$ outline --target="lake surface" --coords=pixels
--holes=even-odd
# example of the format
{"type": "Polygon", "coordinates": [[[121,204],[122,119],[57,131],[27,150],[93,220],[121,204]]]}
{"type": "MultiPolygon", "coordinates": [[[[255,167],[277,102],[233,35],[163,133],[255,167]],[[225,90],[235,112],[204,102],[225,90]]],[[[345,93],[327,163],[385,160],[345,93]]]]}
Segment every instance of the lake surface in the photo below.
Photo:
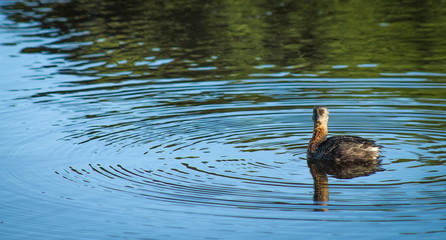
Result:
{"type": "Polygon", "coordinates": [[[388,239],[443,239],[446,235],[446,5],[443,1],[216,1],[181,1],[174,3],[159,1],[78,0],[10,1],[1,1],[0,20],[0,233],[3,239],[388,239]],[[307,166],[306,147],[312,133],[312,107],[326,105],[330,110],[329,134],[357,135],[375,140],[384,147],[381,167],[385,170],[366,176],[344,180],[329,175],[323,202],[314,200],[319,190],[307,166]]]}

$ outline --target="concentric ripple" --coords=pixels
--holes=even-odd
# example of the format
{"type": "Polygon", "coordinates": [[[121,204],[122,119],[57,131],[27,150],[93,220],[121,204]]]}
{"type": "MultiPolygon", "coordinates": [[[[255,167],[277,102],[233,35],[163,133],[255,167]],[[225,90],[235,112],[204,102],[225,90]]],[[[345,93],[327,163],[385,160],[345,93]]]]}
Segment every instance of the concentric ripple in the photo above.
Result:
{"type": "MultiPolygon", "coordinates": [[[[335,101],[330,99],[319,101],[331,109],[330,130],[331,134],[346,134],[359,135],[376,140],[385,147],[383,163],[387,171],[368,177],[348,181],[331,179],[330,187],[341,194],[335,204],[330,204],[327,208],[344,211],[351,208],[360,211],[392,211],[396,202],[418,208],[429,208],[431,201],[413,185],[424,184],[441,184],[446,180],[445,175],[441,173],[443,152],[436,150],[444,147],[443,141],[445,134],[429,124],[430,119],[443,119],[442,114],[408,98],[397,98],[386,93],[386,80],[376,79],[381,85],[379,89],[369,85],[359,88],[356,79],[289,79],[260,79],[244,80],[236,84],[229,81],[221,81],[192,84],[187,88],[178,87],[176,82],[155,88],[162,95],[150,99],[153,105],[149,107],[143,103],[131,100],[121,102],[122,109],[132,106],[129,110],[83,118],[81,123],[85,128],[72,132],[67,139],[81,139],[82,144],[98,141],[124,152],[129,150],[143,154],[145,158],[138,158],[138,167],[130,168],[124,162],[114,165],[95,162],[58,171],[57,174],[75,183],[152,200],[186,205],[213,206],[215,213],[229,215],[227,208],[259,209],[271,211],[294,210],[313,210],[315,206],[310,202],[313,185],[306,167],[305,153],[312,126],[310,118],[311,106],[301,104],[303,97],[295,94],[296,89],[322,81],[345,85],[341,92],[336,89],[332,91],[335,101]],[[365,91],[376,92],[381,90],[379,105],[356,106],[346,96],[365,91]],[[250,92],[266,90],[265,86],[273,83],[278,85],[273,89],[279,93],[265,94],[268,98],[251,98],[250,92]],[[171,91],[177,95],[167,103],[161,100],[171,91]],[[121,123],[105,125],[96,124],[101,121],[118,121],[123,118],[121,123]],[[397,198],[393,196],[395,190],[407,193],[397,198]],[[365,194],[360,196],[352,194],[359,189],[365,194]],[[199,93],[213,97],[196,98],[199,93]],[[415,112],[412,108],[424,109],[415,112]],[[415,200],[406,196],[417,196],[415,200]],[[178,103],[173,99],[182,99],[178,103]],[[192,97],[190,91],[196,92],[192,97]]],[[[419,85],[431,92],[433,87],[422,78],[392,81],[389,87],[414,88],[419,85]]],[[[98,100],[119,96],[126,100],[127,90],[118,94],[113,92],[101,95],[98,100]]],[[[148,95],[147,90],[138,86],[136,90],[127,93],[134,96],[138,88],[148,95]]],[[[392,221],[407,220],[392,216],[392,221]]],[[[269,214],[262,213],[256,217],[267,217],[269,214]]],[[[73,119],[73,126],[78,126],[77,119],[73,119]]],[[[375,216],[365,221],[376,221],[375,216]]],[[[344,221],[354,221],[347,217],[344,221]]],[[[402,207],[401,212],[407,211],[402,207]]]]}
{"type": "Polygon", "coordinates": [[[167,1],[25,1],[1,1],[0,48],[5,57],[1,59],[0,130],[3,136],[0,147],[0,237],[7,239],[320,239],[376,238],[442,239],[445,233],[446,187],[446,114],[446,85],[443,6],[429,7],[430,2],[403,6],[394,3],[342,2],[318,4],[303,1],[270,3],[182,1],[181,5],[167,1]],[[329,135],[356,135],[375,140],[383,147],[381,169],[351,179],[339,179],[334,176],[313,176],[307,164],[306,149],[312,133],[312,107],[319,105],[330,108],[329,135]]]}

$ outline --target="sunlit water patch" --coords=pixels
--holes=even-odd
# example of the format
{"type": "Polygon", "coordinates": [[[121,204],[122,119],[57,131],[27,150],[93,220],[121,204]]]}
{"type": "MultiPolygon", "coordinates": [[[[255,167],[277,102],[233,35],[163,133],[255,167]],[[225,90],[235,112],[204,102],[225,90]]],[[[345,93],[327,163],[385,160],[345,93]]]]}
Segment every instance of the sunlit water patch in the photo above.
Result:
{"type": "MultiPolygon", "coordinates": [[[[251,6],[254,12],[238,10],[244,18],[233,17],[231,8],[218,11],[222,6],[206,5],[207,10],[190,15],[185,9],[202,9],[203,5],[153,5],[140,8],[110,1],[106,3],[40,2],[24,1],[20,3],[10,2],[3,8],[0,51],[4,52],[0,102],[2,142],[1,146],[0,231],[6,239],[29,238],[37,239],[80,238],[109,239],[235,239],[344,238],[361,236],[369,239],[394,237],[438,239],[444,236],[445,202],[445,95],[444,48],[427,48],[422,52],[417,47],[424,38],[409,35],[402,36],[396,27],[413,22],[391,16],[375,16],[380,22],[365,22],[358,28],[353,8],[345,13],[345,6],[332,6],[328,9],[344,9],[335,14],[322,11],[299,12],[302,7],[284,3],[272,6],[251,6]],[[327,202],[312,200],[320,189],[307,167],[306,148],[312,129],[312,107],[325,104],[330,110],[329,133],[356,135],[375,140],[383,146],[382,170],[368,176],[349,179],[328,178],[327,202]],[[319,21],[313,30],[306,29],[303,19],[282,17],[303,15],[319,21]],[[331,25],[332,17],[345,20],[347,32],[340,36],[337,27],[331,25]],[[277,27],[283,27],[285,20],[293,22],[277,42],[277,27]],[[359,41],[355,29],[360,29],[368,44],[359,41]],[[190,28],[191,22],[204,24],[199,28],[190,28]],[[394,50],[382,53],[383,45],[394,50]],[[363,232],[374,232],[373,236],[365,236],[363,232]]],[[[425,41],[439,47],[441,32],[424,23],[418,28],[432,30],[425,41]]],[[[431,24],[443,22],[433,17],[431,24]]]]}

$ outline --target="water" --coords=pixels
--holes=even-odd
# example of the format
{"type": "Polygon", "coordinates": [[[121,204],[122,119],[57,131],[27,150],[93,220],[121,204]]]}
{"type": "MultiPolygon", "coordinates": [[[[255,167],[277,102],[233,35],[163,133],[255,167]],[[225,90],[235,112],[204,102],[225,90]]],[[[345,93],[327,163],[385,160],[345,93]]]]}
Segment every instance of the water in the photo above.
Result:
{"type": "Polygon", "coordinates": [[[179,4],[150,1],[2,1],[0,36],[1,67],[0,178],[0,232],[3,239],[288,239],[296,238],[343,239],[354,237],[377,239],[396,237],[407,239],[440,239],[446,237],[445,110],[446,83],[445,4],[439,1],[371,2],[367,1],[321,2],[209,2],[185,1],[179,4]],[[316,104],[330,107],[330,134],[351,134],[373,139],[385,147],[381,164],[385,170],[371,175],[349,179],[328,178],[329,189],[320,189],[315,183],[306,164],[306,146],[311,136],[311,110],[316,104]],[[329,202],[315,202],[312,197],[322,190],[329,202]]]}

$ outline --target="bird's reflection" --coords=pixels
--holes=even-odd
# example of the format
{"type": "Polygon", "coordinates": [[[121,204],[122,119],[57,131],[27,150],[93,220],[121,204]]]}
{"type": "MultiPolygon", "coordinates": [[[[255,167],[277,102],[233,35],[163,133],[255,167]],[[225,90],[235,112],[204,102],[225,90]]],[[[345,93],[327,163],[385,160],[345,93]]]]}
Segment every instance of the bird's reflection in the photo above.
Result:
{"type": "Polygon", "coordinates": [[[307,159],[309,169],[314,181],[314,192],[313,199],[315,204],[322,207],[314,210],[319,211],[328,211],[328,209],[323,207],[328,205],[329,197],[329,192],[328,175],[332,176],[339,179],[350,179],[362,176],[367,176],[379,171],[383,171],[384,169],[380,167],[380,162],[344,162],[336,163],[328,161],[317,160],[311,159],[307,159]]]}

